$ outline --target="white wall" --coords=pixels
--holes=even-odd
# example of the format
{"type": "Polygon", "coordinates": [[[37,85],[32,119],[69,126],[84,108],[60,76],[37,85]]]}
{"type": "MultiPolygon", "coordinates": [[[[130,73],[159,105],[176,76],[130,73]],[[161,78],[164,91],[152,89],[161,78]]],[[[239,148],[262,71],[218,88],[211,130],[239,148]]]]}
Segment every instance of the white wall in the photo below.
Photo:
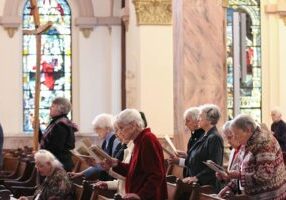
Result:
{"type": "Polygon", "coordinates": [[[137,26],[134,5],[130,0],[130,20],[129,29],[127,33],[127,68],[129,75],[127,82],[128,86],[127,101],[129,107],[137,108],[145,113],[149,125],[153,131],[158,137],[166,134],[173,135],[174,125],[173,100],[173,33],[171,25],[152,25],[147,26],[145,25],[137,26]]]}

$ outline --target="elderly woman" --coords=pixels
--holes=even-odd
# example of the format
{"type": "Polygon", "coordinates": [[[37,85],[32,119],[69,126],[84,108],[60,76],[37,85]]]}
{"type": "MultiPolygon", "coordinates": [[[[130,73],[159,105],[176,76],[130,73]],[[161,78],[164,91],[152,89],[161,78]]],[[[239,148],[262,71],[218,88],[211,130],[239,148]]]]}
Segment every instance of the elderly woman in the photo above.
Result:
{"type": "Polygon", "coordinates": [[[286,123],[283,121],[281,112],[276,108],[271,111],[271,117],[273,122],[271,125],[271,131],[273,132],[274,136],[277,140],[279,143],[283,153],[284,161],[286,164],[286,123]]]}
{"type": "Polygon", "coordinates": [[[103,165],[112,166],[114,171],[126,177],[126,186],[125,184],[126,193],[123,197],[123,199],[145,199],[160,200],[167,199],[167,189],[165,177],[164,161],[162,148],[156,136],[151,132],[150,128],[144,128],[144,124],[139,112],[134,109],[125,109],[117,115],[115,122],[118,124],[118,131],[120,131],[124,140],[133,140],[134,144],[133,153],[129,164],[121,162],[115,159],[111,162],[107,161],[103,165]]]}
{"type": "Polygon", "coordinates": [[[234,134],[234,139],[241,145],[245,145],[245,152],[239,170],[228,171],[230,178],[235,178],[240,179],[242,187],[244,187],[245,194],[251,197],[251,199],[271,200],[286,199],[286,176],[285,165],[284,165],[282,152],[278,142],[271,134],[263,132],[254,120],[249,115],[239,115],[231,122],[231,130],[234,134]]]}
{"type": "Polygon", "coordinates": [[[70,200],[74,199],[72,193],[72,184],[69,179],[64,169],[63,168],[61,163],[57,160],[53,154],[46,150],[40,150],[34,154],[35,163],[37,170],[41,176],[45,176],[46,177],[43,183],[38,187],[33,196],[29,197],[20,197],[19,200],[28,200],[32,199],[43,200],[55,199],[70,200]]]}
{"type": "MultiPolygon", "coordinates": [[[[227,121],[223,126],[222,130],[222,134],[226,141],[230,144],[233,149],[231,150],[229,158],[228,171],[233,170],[238,170],[240,169],[240,165],[243,158],[244,152],[244,147],[241,146],[238,141],[234,139],[234,135],[232,131],[230,129],[231,121],[227,121]]],[[[228,184],[220,191],[219,196],[224,197],[225,197],[226,191],[228,191],[232,193],[236,193],[240,194],[243,189],[240,185],[238,179],[230,179],[230,178],[227,173],[219,172],[217,172],[216,175],[219,180],[229,181],[228,182],[228,184]]]]}
{"type": "MultiPolygon", "coordinates": [[[[186,158],[191,147],[203,136],[204,132],[204,130],[200,128],[199,127],[199,113],[200,111],[198,107],[191,107],[185,111],[184,114],[185,125],[188,130],[191,134],[191,136],[188,142],[187,149],[187,153],[182,151],[177,151],[177,156],[173,156],[168,159],[170,160],[168,160],[170,164],[176,164],[182,167],[185,167],[185,158],[186,158]]],[[[186,176],[186,168],[184,168],[183,175],[185,178],[186,176]]]]}
{"type": "Polygon", "coordinates": [[[62,163],[66,171],[71,171],[73,167],[73,164],[70,150],[72,150],[75,146],[75,137],[74,133],[78,130],[75,124],[70,121],[67,116],[71,109],[71,104],[66,98],[60,97],[55,99],[54,99],[50,108],[50,113],[51,121],[45,130],[43,134],[40,132],[39,136],[40,144],[41,149],[45,149],[48,150],[55,155],[58,160],[62,163]]]}
{"type": "Polygon", "coordinates": [[[216,105],[209,104],[200,106],[199,123],[199,127],[205,131],[204,136],[191,147],[185,162],[187,168],[186,173],[187,177],[183,179],[183,182],[188,183],[198,182],[201,185],[212,185],[216,191],[220,189],[219,183],[216,178],[215,172],[204,164],[203,161],[211,160],[217,164],[222,165],[223,159],[223,142],[222,137],[218,133],[218,129],[217,131],[216,125],[220,117],[220,113],[218,108],[216,105]]]}
{"type": "MultiPolygon", "coordinates": [[[[120,151],[121,146],[120,142],[114,133],[113,126],[113,116],[109,114],[103,113],[98,115],[97,115],[94,119],[92,123],[94,131],[94,132],[98,134],[99,138],[103,140],[101,148],[109,155],[113,157],[117,157],[117,158],[122,160],[123,159],[123,155],[118,155],[119,149],[120,151]]],[[[72,172],[68,174],[73,178],[79,177],[84,175],[87,178],[93,177],[94,175],[99,179],[104,181],[112,179],[102,168],[99,164],[95,164],[94,166],[90,167],[83,171],[76,173],[72,172]]]]}

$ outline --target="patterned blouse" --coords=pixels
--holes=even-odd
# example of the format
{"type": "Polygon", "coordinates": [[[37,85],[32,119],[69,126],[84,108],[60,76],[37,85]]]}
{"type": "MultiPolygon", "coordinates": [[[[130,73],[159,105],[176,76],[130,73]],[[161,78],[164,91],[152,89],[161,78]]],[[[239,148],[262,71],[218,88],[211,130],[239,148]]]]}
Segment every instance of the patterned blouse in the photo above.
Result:
{"type": "Polygon", "coordinates": [[[57,199],[62,200],[72,200],[73,198],[72,188],[72,184],[65,170],[63,169],[56,168],[51,176],[45,178],[45,179],[35,192],[34,197],[33,199],[40,200],[53,200],[57,199]]]}
{"type": "Polygon", "coordinates": [[[285,165],[284,165],[282,152],[279,144],[275,138],[273,137],[271,133],[262,131],[258,128],[257,128],[252,135],[245,146],[245,152],[240,168],[241,177],[240,178],[242,187],[244,188],[245,194],[251,197],[251,199],[268,200],[279,200],[286,199],[286,176],[285,165]]]}

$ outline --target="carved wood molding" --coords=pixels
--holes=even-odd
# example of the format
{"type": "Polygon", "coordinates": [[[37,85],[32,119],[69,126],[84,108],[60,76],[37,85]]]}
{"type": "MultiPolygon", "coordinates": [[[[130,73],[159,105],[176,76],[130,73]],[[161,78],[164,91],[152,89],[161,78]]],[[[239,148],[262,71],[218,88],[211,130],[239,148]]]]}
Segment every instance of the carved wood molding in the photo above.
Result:
{"type": "Polygon", "coordinates": [[[277,0],[279,1],[275,4],[271,4],[265,5],[265,12],[269,14],[275,14],[280,16],[284,22],[285,26],[286,24],[286,4],[285,0],[277,0]]]}
{"type": "Polygon", "coordinates": [[[137,20],[137,24],[140,25],[168,25],[172,24],[172,4],[171,0],[133,0],[133,4],[135,5],[135,8],[137,20]]]}

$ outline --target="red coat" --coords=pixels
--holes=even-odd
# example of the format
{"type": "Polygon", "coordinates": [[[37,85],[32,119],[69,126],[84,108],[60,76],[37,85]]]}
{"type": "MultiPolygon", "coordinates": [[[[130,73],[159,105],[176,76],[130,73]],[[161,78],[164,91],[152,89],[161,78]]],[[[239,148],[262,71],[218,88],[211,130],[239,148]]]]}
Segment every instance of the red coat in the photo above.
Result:
{"type": "Polygon", "coordinates": [[[133,154],[131,160],[129,164],[122,163],[120,162],[117,167],[113,170],[121,174],[126,177],[126,186],[125,184],[126,193],[135,193],[140,196],[141,200],[162,200],[167,199],[167,189],[165,175],[164,160],[163,153],[161,145],[156,137],[148,127],[140,133],[134,141],[134,147],[133,154]]]}

